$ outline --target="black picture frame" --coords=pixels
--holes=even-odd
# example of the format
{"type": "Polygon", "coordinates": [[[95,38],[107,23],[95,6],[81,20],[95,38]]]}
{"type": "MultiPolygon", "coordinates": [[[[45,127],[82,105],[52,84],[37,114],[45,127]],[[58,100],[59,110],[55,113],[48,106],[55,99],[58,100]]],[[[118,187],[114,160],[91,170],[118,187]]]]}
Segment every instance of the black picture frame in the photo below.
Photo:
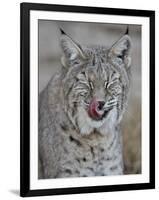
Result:
{"type": "Polygon", "coordinates": [[[106,192],[113,191],[134,190],[147,189],[151,189],[155,188],[155,11],[143,10],[120,9],[114,8],[92,7],[75,6],[67,5],[59,5],[27,3],[21,3],[20,8],[20,24],[21,28],[20,31],[21,47],[20,45],[21,52],[20,56],[21,74],[20,90],[21,96],[21,104],[20,111],[21,109],[20,117],[21,115],[20,130],[21,133],[20,138],[20,195],[23,197],[33,196],[54,195],[66,194],[87,193],[106,192]],[[49,11],[70,12],[100,14],[130,16],[148,17],[150,26],[150,39],[150,72],[149,76],[150,80],[150,118],[149,116],[150,124],[149,136],[150,140],[149,142],[150,148],[150,161],[149,166],[150,172],[150,179],[148,183],[125,184],[119,185],[111,185],[95,186],[81,187],[50,189],[43,189],[31,190],[30,187],[30,61],[30,33],[29,35],[30,27],[30,10],[49,11]]]}

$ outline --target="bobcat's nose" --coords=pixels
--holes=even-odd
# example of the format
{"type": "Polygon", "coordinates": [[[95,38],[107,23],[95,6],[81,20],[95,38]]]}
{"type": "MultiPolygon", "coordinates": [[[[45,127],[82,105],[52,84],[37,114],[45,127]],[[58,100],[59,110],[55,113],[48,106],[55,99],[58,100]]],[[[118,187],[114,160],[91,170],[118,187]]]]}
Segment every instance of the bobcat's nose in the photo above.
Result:
{"type": "Polygon", "coordinates": [[[103,101],[98,101],[98,109],[101,110],[102,110],[105,104],[105,102],[103,101]]]}

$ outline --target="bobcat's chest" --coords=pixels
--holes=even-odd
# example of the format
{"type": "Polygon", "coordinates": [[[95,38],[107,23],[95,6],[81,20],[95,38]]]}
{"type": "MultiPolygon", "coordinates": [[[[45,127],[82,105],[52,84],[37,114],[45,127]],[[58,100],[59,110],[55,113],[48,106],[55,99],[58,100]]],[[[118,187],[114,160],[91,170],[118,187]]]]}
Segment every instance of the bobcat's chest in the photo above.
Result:
{"type": "MultiPolygon", "coordinates": [[[[95,134],[90,137],[85,137],[81,139],[80,137],[76,137],[72,134],[68,134],[67,136],[66,133],[63,139],[63,146],[61,151],[60,162],[60,169],[58,175],[58,177],[74,177],[95,176],[102,176],[107,175],[112,173],[114,174],[118,174],[122,173],[121,160],[121,156],[117,155],[121,153],[118,148],[120,147],[115,147],[113,150],[108,148],[109,145],[106,144],[106,139],[108,138],[98,135],[95,134]]],[[[115,137],[113,142],[112,140],[110,145],[115,146],[115,137]]]]}

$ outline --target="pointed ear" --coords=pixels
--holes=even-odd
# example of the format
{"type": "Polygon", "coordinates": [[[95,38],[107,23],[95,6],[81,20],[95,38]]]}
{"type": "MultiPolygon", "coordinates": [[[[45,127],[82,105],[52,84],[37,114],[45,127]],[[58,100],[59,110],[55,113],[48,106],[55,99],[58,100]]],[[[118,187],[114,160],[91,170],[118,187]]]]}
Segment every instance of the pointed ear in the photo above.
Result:
{"type": "Polygon", "coordinates": [[[62,30],[61,31],[61,46],[64,53],[64,57],[62,57],[61,61],[64,66],[68,63],[77,59],[86,59],[86,58],[82,49],[80,45],[75,42],[62,30]]]}
{"type": "Polygon", "coordinates": [[[127,68],[130,66],[131,62],[130,52],[131,50],[131,40],[130,38],[126,33],[122,38],[117,41],[110,49],[108,55],[110,59],[117,58],[117,61],[124,63],[127,68]]]}

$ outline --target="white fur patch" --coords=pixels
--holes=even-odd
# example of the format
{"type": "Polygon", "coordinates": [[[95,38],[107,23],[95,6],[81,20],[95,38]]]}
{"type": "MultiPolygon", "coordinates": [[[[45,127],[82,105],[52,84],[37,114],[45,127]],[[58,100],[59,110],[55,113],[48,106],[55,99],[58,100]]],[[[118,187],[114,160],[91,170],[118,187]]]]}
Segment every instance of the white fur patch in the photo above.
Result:
{"type": "Polygon", "coordinates": [[[81,134],[85,135],[89,135],[95,128],[102,134],[106,134],[108,132],[113,129],[114,125],[116,122],[117,116],[117,112],[116,108],[112,109],[108,114],[106,117],[99,121],[96,121],[90,118],[87,113],[85,109],[83,107],[79,107],[78,109],[78,113],[77,118],[78,124],[81,134]]]}

